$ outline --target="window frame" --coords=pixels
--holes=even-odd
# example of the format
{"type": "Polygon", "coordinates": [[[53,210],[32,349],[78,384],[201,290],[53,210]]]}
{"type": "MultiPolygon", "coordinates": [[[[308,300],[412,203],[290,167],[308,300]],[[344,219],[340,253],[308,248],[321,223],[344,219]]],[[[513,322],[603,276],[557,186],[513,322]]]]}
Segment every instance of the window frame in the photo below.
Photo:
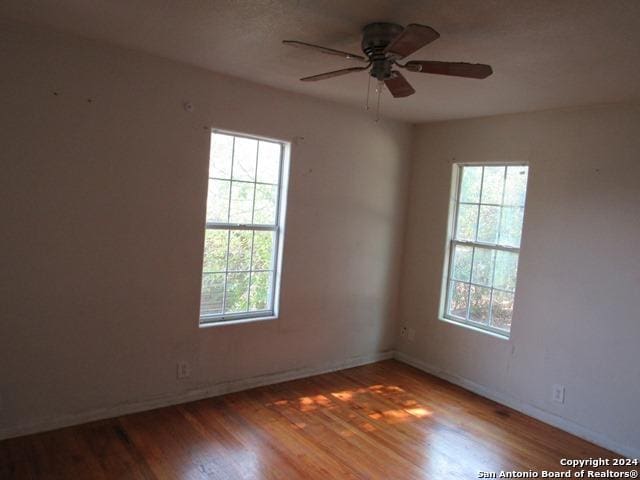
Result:
{"type": "MultiPolygon", "coordinates": [[[[239,138],[276,143],[280,145],[280,158],[275,217],[274,225],[264,224],[220,222],[208,222],[205,202],[204,227],[204,239],[208,230],[242,230],[254,232],[267,231],[274,233],[274,249],[271,267],[272,270],[270,308],[265,310],[214,314],[202,314],[199,306],[199,328],[209,327],[276,319],[279,317],[281,275],[283,259],[286,209],[288,189],[291,143],[285,140],[215,128],[209,130],[210,134],[209,140],[211,150],[211,142],[214,134],[220,134],[234,137],[234,147],[231,158],[231,176],[227,181],[232,182],[272,185],[264,182],[239,180],[233,180],[233,170],[235,151],[235,138],[239,138]]],[[[202,299],[202,285],[204,277],[204,256],[206,243],[203,242],[200,271],[200,303],[202,299]]],[[[211,159],[207,164],[207,196],[208,192],[209,181],[216,178],[208,176],[211,159]]],[[[227,291],[226,280],[222,303],[224,307],[227,291]]],[[[230,186],[229,197],[229,212],[231,208],[231,198],[232,190],[230,186]]],[[[254,187],[253,205],[252,212],[255,207],[255,189],[254,187]]],[[[229,272],[227,255],[227,268],[225,272],[225,279],[229,272]]],[[[252,265],[248,267],[251,279],[252,265]]],[[[249,290],[251,285],[251,280],[249,280],[249,290]]],[[[253,247],[251,254],[253,258],[253,247]]]]}
{"type": "MultiPolygon", "coordinates": [[[[450,189],[449,216],[447,225],[446,244],[439,308],[439,319],[445,322],[464,327],[504,339],[509,339],[511,334],[511,328],[507,331],[490,325],[486,325],[457,317],[447,314],[450,297],[450,277],[453,265],[453,254],[456,245],[489,249],[495,251],[505,251],[519,254],[516,269],[519,265],[521,246],[513,247],[475,241],[455,240],[457,228],[459,204],[467,204],[460,201],[463,167],[515,167],[522,166],[528,169],[524,203],[522,207],[523,211],[523,219],[521,227],[521,244],[526,209],[530,166],[528,162],[505,162],[457,162],[453,164],[452,180],[450,189]]],[[[474,284],[471,277],[473,270],[473,255],[472,257],[470,279],[467,283],[471,286],[486,288],[488,286],[474,284]]],[[[505,184],[503,184],[502,200],[500,204],[478,204],[504,207],[505,184]]],[[[518,275],[516,273],[516,286],[513,292],[505,291],[514,295],[514,312],[516,300],[518,275]]],[[[504,291],[494,287],[492,278],[491,293],[493,299],[493,290],[504,291]]],[[[479,213],[475,230],[477,235],[480,218],[479,213]]],[[[482,199],[482,182],[479,197],[479,203],[482,199]]],[[[493,277],[495,279],[495,260],[494,258],[493,277]]],[[[470,305],[468,300],[467,317],[470,305]]],[[[491,306],[488,312],[491,316],[491,306]]]]}

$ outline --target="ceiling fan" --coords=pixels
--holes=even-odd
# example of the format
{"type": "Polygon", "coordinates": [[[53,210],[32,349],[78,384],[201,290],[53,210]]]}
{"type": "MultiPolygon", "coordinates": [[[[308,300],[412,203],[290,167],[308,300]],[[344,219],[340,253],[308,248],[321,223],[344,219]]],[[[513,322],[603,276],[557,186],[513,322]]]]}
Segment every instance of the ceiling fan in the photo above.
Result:
{"type": "Polygon", "coordinates": [[[397,67],[413,72],[436,74],[479,79],[483,79],[494,73],[490,65],[452,62],[412,60],[403,64],[397,61],[410,55],[438,38],[440,34],[431,27],[412,23],[406,27],[391,23],[372,23],[364,26],[361,46],[364,56],[294,40],[283,40],[285,45],[318,51],[322,53],[333,55],[360,62],[367,65],[342,69],[302,78],[301,81],[318,81],[355,72],[368,70],[371,77],[377,79],[379,85],[378,94],[383,83],[394,97],[406,97],[415,93],[414,89],[401,73],[393,67],[397,67]]]}

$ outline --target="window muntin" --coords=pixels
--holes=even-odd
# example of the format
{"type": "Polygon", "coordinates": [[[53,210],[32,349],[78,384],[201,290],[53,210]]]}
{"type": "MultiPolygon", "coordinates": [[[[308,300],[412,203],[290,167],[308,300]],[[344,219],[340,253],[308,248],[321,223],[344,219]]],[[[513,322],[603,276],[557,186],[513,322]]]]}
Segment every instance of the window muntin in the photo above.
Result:
{"type": "Polygon", "coordinates": [[[215,131],[212,135],[211,141],[201,295],[200,324],[250,318],[276,316],[279,264],[284,215],[282,198],[284,190],[286,144],[271,140],[215,131]]]}
{"type": "Polygon", "coordinates": [[[449,320],[470,325],[504,335],[508,335],[511,327],[528,175],[528,166],[509,164],[457,165],[457,182],[449,251],[447,274],[445,279],[443,316],[449,320]]]}

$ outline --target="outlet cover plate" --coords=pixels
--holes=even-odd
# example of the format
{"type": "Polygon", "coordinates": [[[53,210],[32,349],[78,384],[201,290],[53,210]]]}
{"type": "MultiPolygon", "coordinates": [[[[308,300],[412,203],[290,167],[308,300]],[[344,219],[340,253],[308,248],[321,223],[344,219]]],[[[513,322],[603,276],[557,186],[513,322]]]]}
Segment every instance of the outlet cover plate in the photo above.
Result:
{"type": "Polygon", "coordinates": [[[557,403],[564,404],[565,400],[565,389],[564,385],[556,384],[554,386],[553,384],[552,395],[552,400],[557,403]]]}
{"type": "Polygon", "coordinates": [[[189,378],[191,373],[191,369],[189,363],[185,361],[179,361],[181,362],[177,362],[177,372],[176,374],[178,379],[182,379],[189,378]]]}

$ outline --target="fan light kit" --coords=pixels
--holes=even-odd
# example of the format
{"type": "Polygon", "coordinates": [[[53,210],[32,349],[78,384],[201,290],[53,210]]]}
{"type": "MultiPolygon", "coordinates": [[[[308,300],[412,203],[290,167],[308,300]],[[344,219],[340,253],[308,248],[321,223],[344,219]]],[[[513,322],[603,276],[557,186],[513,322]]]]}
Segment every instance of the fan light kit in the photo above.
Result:
{"type": "MultiPolygon", "coordinates": [[[[364,56],[294,40],[284,40],[283,44],[337,56],[362,63],[367,65],[347,68],[302,78],[301,81],[317,81],[356,72],[369,70],[370,78],[375,78],[377,82],[376,88],[377,96],[376,121],[379,117],[380,96],[384,85],[394,97],[408,97],[416,92],[396,67],[412,72],[444,75],[480,79],[484,79],[494,72],[489,65],[458,62],[428,61],[414,60],[402,64],[397,61],[412,54],[424,46],[439,38],[439,33],[427,25],[411,24],[406,27],[391,23],[370,23],[363,28],[362,49],[364,56]]],[[[369,107],[369,86],[367,92],[367,110],[369,107]]]]}

